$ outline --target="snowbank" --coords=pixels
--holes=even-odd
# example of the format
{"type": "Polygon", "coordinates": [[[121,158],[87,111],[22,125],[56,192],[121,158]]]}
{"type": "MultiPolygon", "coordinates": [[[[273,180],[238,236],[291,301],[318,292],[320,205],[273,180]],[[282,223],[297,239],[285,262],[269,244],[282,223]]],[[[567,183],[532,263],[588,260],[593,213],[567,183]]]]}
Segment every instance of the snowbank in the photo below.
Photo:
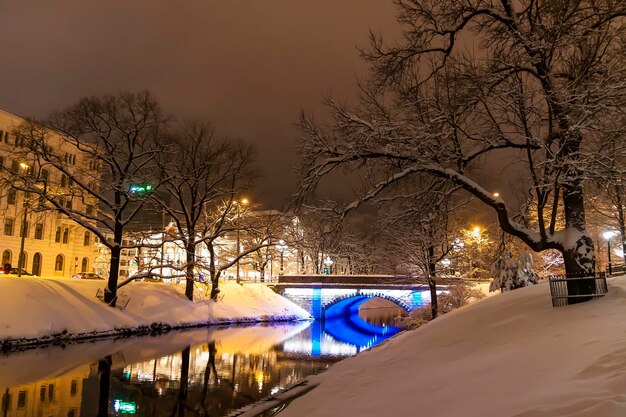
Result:
{"type": "Polygon", "coordinates": [[[323,374],[310,378],[309,384],[318,386],[307,394],[295,400],[281,413],[279,417],[332,416],[350,415],[367,416],[411,416],[448,417],[452,416],[477,417],[491,416],[542,417],[613,417],[626,415],[626,278],[610,279],[609,293],[605,298],[572,306],[557,308],[551,306],[549,287],[543,284],[488,298],[465,308],[450,313],[414,331],[404,333],[371,350],[340,362],[323,374]]]}
{"type": "Polygon", "coordinates": [[[220,301],[214,302],[200,292],[196,292],[194,303],[184,297],[182,287],[158,283],[134,282],[119,291],[130,300],[125,309],[109,308],[96,298],[97,291],[104,286],[104,281],[5,277],[0,279],[0,344],[9,345],[40,342],[49,337],[77,338],[113,334],[143,327],[184,327],[223,323],[266,321],[298,320],[311,318],[308,313],[262,284],[239,285],[234,283],[221,283],[220,301]]]}

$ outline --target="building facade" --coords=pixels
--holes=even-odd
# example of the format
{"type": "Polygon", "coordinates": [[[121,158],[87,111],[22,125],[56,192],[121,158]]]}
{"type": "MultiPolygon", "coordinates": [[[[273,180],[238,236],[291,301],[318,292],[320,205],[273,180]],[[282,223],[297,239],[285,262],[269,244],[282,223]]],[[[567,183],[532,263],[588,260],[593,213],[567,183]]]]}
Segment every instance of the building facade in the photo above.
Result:
{"type": "MultiPolygon", "coordinates": [[[[52,210],[43,211],[31,209],[30,201],[31,197],[22,192],[13,190],[8,183],[0,191],[0,250],[2,266],[9,264],[12,267],[17,267],[22,241],[24,257],[22,268],[29,272],[39,276],[68,277],[77,272],[93,272],[94,262],[98,254],[95,236],[90,232],[65,216],[52,210]]],[[[18,156],[23,152],[18,152],[19,140],[13,133],[13,129],[23,122],[22,118],[0,109],[0,172],[11,170],[29,169],[28,161],[18,156]]],[[[50,172],[48,182],[63,187],[71,186],[67,178],[56,172],[50,172]]],[[[66,154],[66,163],[74,165],[85,164],[80,155],[66,154]]],[[[73,204],[75,208],[87,211],[94,208],[84,201],[74,201],[68,200],[66,204],[73,204]]]]}

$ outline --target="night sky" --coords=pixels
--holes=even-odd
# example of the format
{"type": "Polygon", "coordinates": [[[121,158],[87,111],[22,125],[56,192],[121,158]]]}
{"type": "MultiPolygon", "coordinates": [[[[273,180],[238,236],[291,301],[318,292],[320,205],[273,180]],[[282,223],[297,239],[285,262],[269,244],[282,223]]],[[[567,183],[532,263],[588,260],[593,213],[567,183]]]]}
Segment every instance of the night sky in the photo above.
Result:
{"type": "Polygon", "coordinates": [[[359,56],[357,46],[366,47],[368,28],[393,36],[398,32],[394,19],[395,10],[389,0],[201,0],[178,2],[159,0],[70,0],[6,1],[0,7],[0,108],[25,116],[44,117],[53,110],[72,104],[84,96],[150,89],[167,112],[182,117],[210,120],[221,133],[253,143],[258,150],[258,170],[263,177],[258,183],[257,199],[267,207],[280,208],[294,189],[294,175],[290,169],[295,163],[294,139],[298,133],[293,125],[301,109],[320,113],[320,101],[329,94],[345,101],[354,97],[356,78],[365,75],[366,65],[359,56]]]}

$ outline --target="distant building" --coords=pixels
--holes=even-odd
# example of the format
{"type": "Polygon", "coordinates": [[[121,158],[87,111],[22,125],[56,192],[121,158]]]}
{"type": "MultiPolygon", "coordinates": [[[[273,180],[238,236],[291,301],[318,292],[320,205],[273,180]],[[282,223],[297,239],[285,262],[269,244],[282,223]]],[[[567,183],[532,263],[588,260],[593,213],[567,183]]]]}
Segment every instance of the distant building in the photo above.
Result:
{"type": "MultiPolygon", "coordinates": [[[[9,264],[17,268],[23,229],[25,230],[24,243],[24,258],[22,268],[36,275],[68,277],[77,272],[90,272],[94,270],[94,261],[98,254],[94,235],[62,214],[52,211],[44,211],[36,212],[31,210],[25,194],[6,187],[0,191],[0,243],[1,265],[9,264]]],[[[0,166],[10,170],[28,169],[28,161],[22,161],[18,156],[19,143],[12,132],[13,128],[23,122],[23,118],[0,109],[0,166]]],[[[71,187],[71,183],[58,172],[50,172],[48,181],[62,187],[71,187]]],[[[76,209],[88,211],[94,208],[86,201],[68,200],[65,204],[71,204],[76,209]]],[[[73,165],[87,164],[80,155],[66,154],[67,163],[73,165]]]]}

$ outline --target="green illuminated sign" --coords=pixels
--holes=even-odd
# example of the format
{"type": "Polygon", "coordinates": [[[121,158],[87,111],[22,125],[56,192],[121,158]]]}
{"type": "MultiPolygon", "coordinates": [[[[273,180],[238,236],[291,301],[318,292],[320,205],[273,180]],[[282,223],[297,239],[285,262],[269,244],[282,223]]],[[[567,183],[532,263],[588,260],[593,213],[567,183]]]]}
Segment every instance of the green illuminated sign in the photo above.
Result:
{"type": "Polygon", "coordinates": [[[129,402],[116,399],[115,399],[113,403],[113,407],[115,412],[117,412],[125,414],[136,414],[137,408],[137,406],[135,402],[129,402]]]}
{"type": "Polygon", "coordinates": [[[130,192],[132,193],[143,194],[152,190],[152,185],[148,184],[136,184],[130,186],[130,192]]]}

